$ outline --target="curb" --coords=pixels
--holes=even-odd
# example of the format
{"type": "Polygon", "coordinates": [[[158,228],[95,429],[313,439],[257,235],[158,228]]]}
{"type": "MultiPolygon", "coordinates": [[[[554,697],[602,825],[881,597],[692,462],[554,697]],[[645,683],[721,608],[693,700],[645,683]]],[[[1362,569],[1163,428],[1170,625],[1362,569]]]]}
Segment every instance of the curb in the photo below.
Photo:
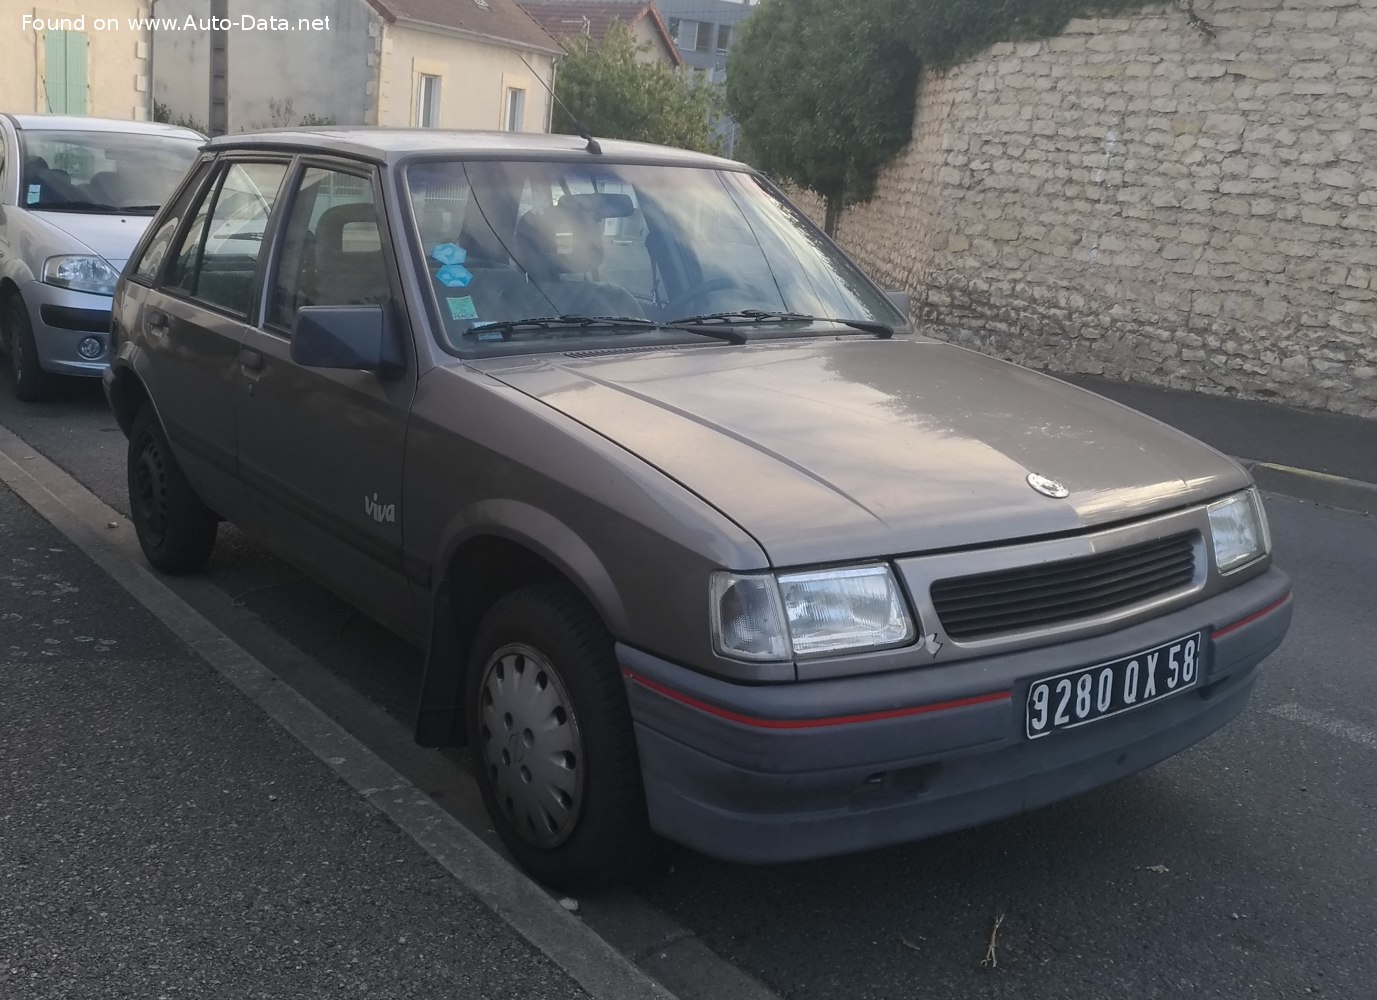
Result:
{"type": "Polygon", "coordinates": [[[1377,513],[1377,484],[1268,462],[1238,459],[1254,478],[1258,486],[1265,490],[1300,499],[1367,514],[1377,513]]]}

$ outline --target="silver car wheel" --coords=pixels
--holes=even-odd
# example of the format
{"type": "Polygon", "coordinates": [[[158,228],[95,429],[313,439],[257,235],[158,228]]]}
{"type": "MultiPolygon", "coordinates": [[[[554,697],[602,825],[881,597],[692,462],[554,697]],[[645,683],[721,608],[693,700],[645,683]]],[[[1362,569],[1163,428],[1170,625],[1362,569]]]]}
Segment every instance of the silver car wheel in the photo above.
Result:
{"type": "Polygon", "coordinates": [[[529,645],[515,642],[496,650],[485,665],[480,686],[480,751],[499,805],[522,838],[538,848],[551,849],[567,840],[576,827],[583,801],[584,773],[584,747],[569,692],[548,659],[529,645]]]}

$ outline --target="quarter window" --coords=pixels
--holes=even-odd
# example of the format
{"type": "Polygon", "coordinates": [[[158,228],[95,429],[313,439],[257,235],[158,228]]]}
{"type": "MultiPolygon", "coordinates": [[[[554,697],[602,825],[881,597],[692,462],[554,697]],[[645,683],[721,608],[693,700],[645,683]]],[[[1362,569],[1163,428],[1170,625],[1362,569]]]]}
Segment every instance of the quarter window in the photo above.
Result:
{"type": "Polygon", "coordinates": [[[269,322],[284,331],[290,331],[301,306],[382,304],[390,300],[391,292],[371,181],[358,175],[314,167],[305,170],[292,203],[276,276],[273,280],[269,322]]]}
{"type": "Polygon", "coordinates": [[[145,249],[134,270],[135,276],[151,281],[155,279],[160,266],[166,256],[167,251],[199,183],[199,177],[188,184],[178,204],[170,209],[166,218],[158,227],[145,249]]]}
{"type": "Polygon", "coordinates": [[[211,196],[200,204],[179,248],[169,280],[170,287],[242,317],[248,317],[252,303],[253,286],[267,223],[287,166],[282,163],[233,163],[223,172],[211,196]]]}

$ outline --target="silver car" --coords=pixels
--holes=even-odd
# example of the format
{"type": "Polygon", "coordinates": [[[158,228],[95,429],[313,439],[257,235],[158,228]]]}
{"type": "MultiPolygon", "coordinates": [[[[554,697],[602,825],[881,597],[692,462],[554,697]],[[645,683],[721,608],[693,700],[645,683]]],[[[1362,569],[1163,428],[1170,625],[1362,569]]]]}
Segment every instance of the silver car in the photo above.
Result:
{"type": "Polygon", "coordinates": [[[81,117],[0,114],[0,345],[9,353],[16,396],[25,401],[37,401],[52,393],[55,375],[100,376],[107,364],[111,299],[120,270],[149,222],[195,158],[204,137],[192,130],[166,125],[81,117]]]}
{"type": "Polygon", "coordinates": [[[921,336],[894,303],[763,177],[741,163],[660,147],[558,136],[344,128],[217,137],[136,250],[116,295],[107,394],[127,436],[131,518],[150,563],[167,573],[195,572],[210,558],[220,519],[231,521],[427,651],[415,733],[428,746],[468,741],[492,821],[513,853],[542,880],[570,889],[621,879],[652,856],[656,835],[726,859],[760,862],[810,858],[925,837],[1024,811],[1134,773],[1190,746],[1238,715],[1292,616],[1289,579],[1273,565],[1263,506],[1245,469],[1178,431],[1052,378],[921,336]]]}

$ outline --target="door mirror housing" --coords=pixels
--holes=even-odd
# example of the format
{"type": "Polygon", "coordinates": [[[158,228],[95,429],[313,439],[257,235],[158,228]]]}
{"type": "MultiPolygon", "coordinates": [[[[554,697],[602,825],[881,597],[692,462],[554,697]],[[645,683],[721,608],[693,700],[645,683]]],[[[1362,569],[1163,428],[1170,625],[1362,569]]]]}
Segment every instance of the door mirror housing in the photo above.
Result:
{"type": "Polygon", "coordinates": [[[381,305],[349,305],[345,306],[305,306],[298,310],[293,326],[290,353],[293,362],[308,367],[370,371],[385,376],[400,374],[404,366],[389,308],[381,305]]]}
{"type": "Polygon", "coordinates": [[[899,309],[906,319],[911,320],[911,299],[909,293],[906,291],[895,289],[886,289],[885,294],[894,306],[899,309]]]}

